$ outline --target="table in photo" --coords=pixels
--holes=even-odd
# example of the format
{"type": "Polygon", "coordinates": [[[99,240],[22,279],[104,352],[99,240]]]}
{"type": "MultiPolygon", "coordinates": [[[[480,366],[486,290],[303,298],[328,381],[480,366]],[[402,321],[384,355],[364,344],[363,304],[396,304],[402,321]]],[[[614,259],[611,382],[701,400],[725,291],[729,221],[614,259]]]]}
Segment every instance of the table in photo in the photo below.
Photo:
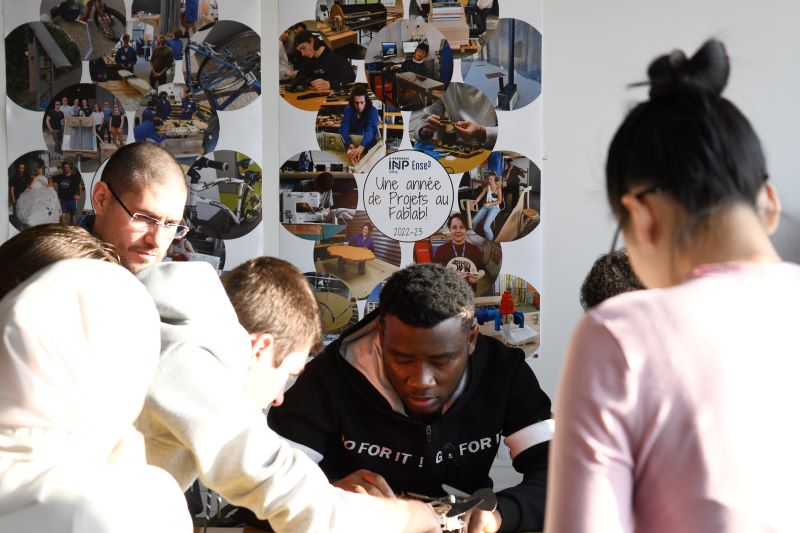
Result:
{"type": "Polygon", "coordinates": [[[415,103],[413,102],[407,102],[405,96],[405,92],[414,92],[418,97],[423,107],[430,105],[436,99],[441,96],[445,88],[444,82],[411,72],[399,72],[395,76],[397,86],[396,97],[398,103],[401,108],[405,105],[415,103]]]}
{"type": "Polygon", "coordinates": [[[375,256],[373,252],[366,248],[355,246],[337,244],[328,247],[328,254],[338,259],[339,271],[343,273],[345,269],[345,262],[354,262],[358,264],[358,274],[365,274],[366,270],[366,262],[374,260],[375,256]]]}
{"type": "Polygon", "coordinates": [[[208,123],[194,119],[190,120],[174,119],[168,119],[161,124],[157,129],[158,134],[168,136],[160,144],[176,157],[197,157],[203,155],[204,151],[203,141],[204,135],[208,127],[208,123]]]}
{"type": "Polygon", "coordinates": [[[321,90],[309,89],[297,92],[291,92],[287,91],[285,86],[280,86],[280,95],[291,105],[300,109],[308,111],[316,111],[320,109],[329,94],[333,92],[332,90],[321,90]],[[299,97],[310,94],[318,94],[319,96],[303,99],[299,98],[299,97]]]}

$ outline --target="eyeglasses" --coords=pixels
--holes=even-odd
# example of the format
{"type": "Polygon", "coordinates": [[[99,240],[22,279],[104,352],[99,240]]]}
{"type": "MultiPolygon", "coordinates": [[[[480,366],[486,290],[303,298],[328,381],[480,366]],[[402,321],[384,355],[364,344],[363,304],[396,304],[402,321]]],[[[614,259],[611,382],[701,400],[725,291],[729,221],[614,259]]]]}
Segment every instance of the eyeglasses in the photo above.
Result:
{"type": "Polygon", "coordinates": [[[163,223],[155,218],[141,213],[132,213],[124,204],[118,195],[114,192],[112,188],[106,184],[113,197],[130,217],[133,225],[142,232],[146,232],[160,228],[163,230],[161,234],[162,238],[179,239],[185,237],[189,230],[187,226],[175,223],[163,223]]]}
{"type": "MultiPolygon", "coordinates": [[[[613,265],[611,255],[615,250],[623,222],[622,217],[621,218],[614,233],[609,253],[606,257],[606,261],[609,266],[613,265]]],[[[641,198],[649,194],[661,194],[665,192],[664,188],[660,186],[651,186],[635,194],[634,196],[637,200],[641,200],[641,198]]]]}

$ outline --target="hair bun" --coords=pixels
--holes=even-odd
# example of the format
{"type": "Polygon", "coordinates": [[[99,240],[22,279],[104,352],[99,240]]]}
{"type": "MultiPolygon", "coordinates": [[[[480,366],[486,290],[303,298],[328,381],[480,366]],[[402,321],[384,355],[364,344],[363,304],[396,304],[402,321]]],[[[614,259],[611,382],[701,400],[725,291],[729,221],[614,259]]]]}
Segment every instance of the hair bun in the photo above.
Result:
{"type": "Polygon", "coordinates": [[[704,43],[691,59],[687,59],[683,51],[677,50],[658,58],[651,63],[648,69],[648,75],[650,82],[650,99],[669,96],[677,94],[695,93],[708,96],[720,96],[727,83],[729,75],[729,61],[724,45],[713,38],[704,43]]]}

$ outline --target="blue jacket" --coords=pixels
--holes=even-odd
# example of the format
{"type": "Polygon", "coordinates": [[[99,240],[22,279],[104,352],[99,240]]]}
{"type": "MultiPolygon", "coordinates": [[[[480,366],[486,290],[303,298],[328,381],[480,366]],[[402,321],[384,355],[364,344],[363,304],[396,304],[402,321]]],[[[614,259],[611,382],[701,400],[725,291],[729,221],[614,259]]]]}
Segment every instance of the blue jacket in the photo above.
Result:
{"type": "Polygon", "coordinates": [[[378,127],[379,121],[379,117],[377,109],[372,107],[367,110],[359,117],[354,108],[348,105],[345,109],[340,129],[340,133],[342,137],[346,147],[353,143],[350,134],[357,134],[363,136],[360,145],[366,148],[371,146],[379,134],[378,127]]]}
{"type": "Polygon", "coordinates": [[[166,99],[159,98],[156,103],[156,112],[157,116],[163,120],[169,119],[171,114],[171,106],[170,102],[166,99]]]}
{"type": "Polygon", "coordinates": [[[181,102],[181,114],[180,118],[186,120],[192,119],[193,113],[197,112],[197,104],[196,100],[184,97],[181,102]]]}
{"type": "Polygon", "coordinates": [[[149,107],[145,107],[142,113],[142,122],[151,121],[153,121],[154,117],[154,114],[153,110],[149,107]]]}
{"type": "Polygon", "coordinates": [[[159,143],[166,139],[167,137],[156,132],[155,126],[153,120],[146,120],[148,121],[143,121],[138,125],[134,127],[134,137],[136,142],[147,140],[152,140],[159,143]]]}
{"type": "Polygon", "coordinates": [[[171,38],[166,41],[168,45],[172,48],[174,60],[178,61],[183,59],[183,43],[181,39],[175,38],[171,38]]]}
{"type": "Polygon", "coordinates": [[[137,55],[135,50],[133,46],[129,46],[128,48],[120,47],[117,51],[115,55],[115,60],[116,64],[123,68],[127,70],[133,71],[133,65],[135,65],[137,61],[137,55]]]}
{"type": "Polygon", "coordinates": [[[349,245],[353,246],[366,248],[374,252],[374,242],[371,236],[364,238],[362,234],[360,233],[353,236],[348,242],[349,245]]]}

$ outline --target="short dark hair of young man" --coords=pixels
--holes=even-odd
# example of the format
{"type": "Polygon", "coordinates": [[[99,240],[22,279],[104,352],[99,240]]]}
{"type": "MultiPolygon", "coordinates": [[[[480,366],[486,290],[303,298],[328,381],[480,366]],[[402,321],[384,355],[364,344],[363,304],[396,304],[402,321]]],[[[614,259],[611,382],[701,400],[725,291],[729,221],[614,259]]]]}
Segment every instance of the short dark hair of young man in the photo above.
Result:
{"type": "Polygon", "coordinates": [[[616,250],[600,256],[595,260],[580,289],[580,302],[585,312],[609,298],[627,292],[646,289],[633,270],[628,253],[624,250],[616,250]]]}
{"type": "Polygon", "coordinates": [[[386,496],[409,492],[435,497],[444,495],[443,483],[469,493],[493,485],[489,475],[502,437],[510,450],[514,468],[524,475],[521,483],[497,493],[498,507],[493,511],[474,510],[468,515],[469,531],[506,531],[539,530],[543,527],[549,441],[553,429],[549,402],[520,349],[509,348],[497,340],[481,335],[474,321],[473,291],[457,273],[432,263],[408,266],[392,275],[381,291],[379,306],[309,363],[292,388],[287,391],[284,404],[269,411],[269,424],[281,435],[295,443],[317,462],[334,485],[347,490],[386,496]]]}

